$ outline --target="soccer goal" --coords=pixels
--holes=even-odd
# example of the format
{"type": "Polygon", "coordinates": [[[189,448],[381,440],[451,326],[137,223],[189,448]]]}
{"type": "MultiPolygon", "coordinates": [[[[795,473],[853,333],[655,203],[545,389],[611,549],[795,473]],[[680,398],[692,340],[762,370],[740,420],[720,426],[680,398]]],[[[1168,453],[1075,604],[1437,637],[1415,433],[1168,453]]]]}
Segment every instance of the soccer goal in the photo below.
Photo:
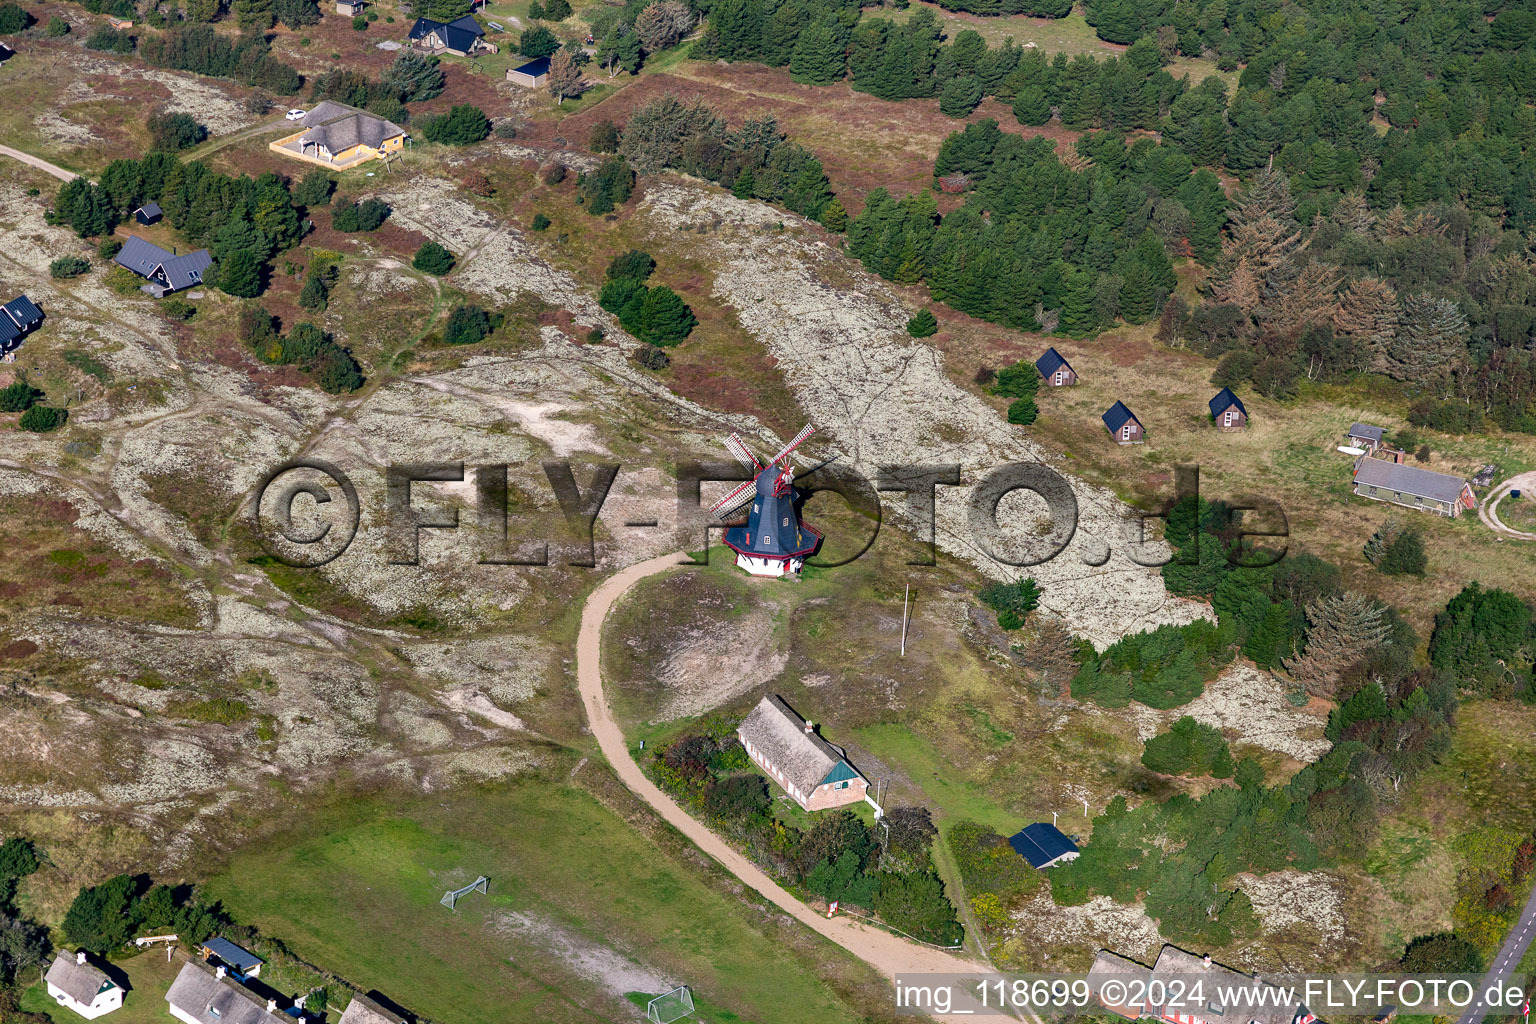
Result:
{"type": "Polygon", "coordinates": [[[647,1005],[647,1020],[656,1024],[670,1024],[692,1013],[695,1008],[688,986],[680,986],[675,989],[651,999],[647,1005]]]}
{"type": "Polygon", "coordinates": [[[439,903],[455,911],[458,899],[474,891],[488,894],[488,877],[481,875],[473,882],[461,888],[445,892],[439,903]]]}

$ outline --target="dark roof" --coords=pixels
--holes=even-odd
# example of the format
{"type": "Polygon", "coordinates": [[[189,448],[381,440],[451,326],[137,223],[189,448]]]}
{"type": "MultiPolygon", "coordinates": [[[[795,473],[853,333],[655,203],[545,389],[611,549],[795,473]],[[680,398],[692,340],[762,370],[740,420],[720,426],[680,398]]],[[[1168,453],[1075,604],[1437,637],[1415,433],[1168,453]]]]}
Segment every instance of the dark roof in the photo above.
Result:
{"type": "Polygon", "coordinates": [[[300,138],[301,144],[310,144],[323,146],[333,154],[343,152],[357,145],[365,145],[377,149],[387,139],[404,134],[404,130],[394,123],[365,112],[359,112],[309,129],[300,138]]]}
{"type": "Polygon", "coordinates": [[[1374,442],[1382,442],[1385,432],[1384,428],[1356,422],[1351,427],[1347,436],[1364,438],[1374,442]]]}
{"type": "Polygon", "coordinates": [[[173,254],[156,245],[136,236],[131,236],[114,257],[114,262],[147,278],[167,260],[174,258],[173,254]]]}
{"type": "Polygon", "coordinates": [[[204,948],[217,957],[226,965],[244,974],[266,961],[222,936],[210,939],[203,943],[204,948]]]}
{"type": "Polygon", "coordinates": [[[133,213],[137,214],[141,213],[147,217],[158,217],[162,216],[162,209],[154,202],[147,202],[133,213]]]}
{"type": "Polygon", "coordinates": [[[805,798],[821,783],[861,777],[847,762],[841,749],[805,727],[805,723],[779,696],[764,697],[742,722],[738,730],[742,738],[759,750],[764,758],[782,772],[786,781],[793,784],[805,798]]]}
{"type": "Polygon", "coordinates": [[[1117,401],[1102,416],[1102,420],[1111,433],[1118,434],[1122,426],[1128,421],[1134,421],[1139,425],[1140,421],[1135,416],[1121,401],[1117,401]]]}
{"type": "Polygon", "coordinates": [[[1246,410],[1239,398],[1228,388],[1224,387],[1220,392],[1210,400],[1209,405],[1212,417],[1218,416],[1228,408],[1234,406],[1246,416],[1246,410]]]}
{"type": "Polygon", "coordinates": [[[783,471],[777,465],[771,464],[757,474],[752,510],[745,525],[732,526],[724,533],[724,541],[732,549],[752,557],[782,559],[810,554],[819,542],[819,535],[802,525],[794,507],[796,492],[792,485],[782,494],[777,494],[779,477],[783,471]]]}
{"type": "Polygon", "coordinates": [[[23,293],[0,307],[19,328],[25,330],[42,320],[43,314],[39,307],[23,293]]]}
{"type": "Polygon", "coordinates": [[[1044,378],[1049,378],[1058,368],[1065,367],[1071,371],[1070,364],[1054,347],[1050,347],[1035,363],[1036,368],[1044,378]]]}
{"type": "Polygon", "coordinates": [[[408,38],[412,40],[419,40],[436,32],[449,49],[468,51],[479,38],[484,36],[484,29],[469,15],[465,15],[447,24],[423,17],[417,19],[410,31],[408,38]]]}
{"type": "Polygon", "coordinates": [[[176,290],[202,283],[202,275],[213,262],[209,250],[199,250],[178,256],[133,235],[114,258],[114,262],[147,278],[152,277],[158,269],[162,272],[169,287],[176,290]]]}
{"type": "Polygon", "coordinates": [[[218,978],[213,968],[201,963],[186,963],[166,994],[166,1002],[201,1024],[292,1024],[291,1020],[267,1011],[267,1002],[231,978],[218,978]]]}
{"type": "Polygon", "coordinates": [[[551,63],[551,58],[547,56],[532,60],[514,69],[517,72],[525,74],[535,78],[548,73],[551,63]]]}
{"type": "Polygon", "coordinates": [[[0,317],[0,352],[8,351],[11,342],[20,337],[22,332],[17,326],[6,317],[0,317]]]}
{"type": "Polygon", "coordinates": [[[79,963],[76,955],[60,949],[46,975],[46,982],[61,990],[78,1003],[89,1006],[103,989],[114,985],[105,972],[91,965],[79,963]]]}
{"type": "Polygon", "coordinates": [[[1355,480],[1359,483],[1453,504],[1461,495],[1465,482],[1462,478],[1415,467],[1400,465],[1386,460],[1361,457],[1356,469],[1355,480]]]}
{"type": "Polygon", "coordinates": [[[1035,868],[1046,867],[1064,856],[1078,852],[1078,847],[1054,825],[1043,823],[1033,823],[1009,838],[1009,844],[1035,868]]]}
{"type": "Polygon", "coordinates": [[[306,129],[311,128],[362,112],[358,108],[330,100],[324,100],[309,110],[299,122],[306,129]]]}

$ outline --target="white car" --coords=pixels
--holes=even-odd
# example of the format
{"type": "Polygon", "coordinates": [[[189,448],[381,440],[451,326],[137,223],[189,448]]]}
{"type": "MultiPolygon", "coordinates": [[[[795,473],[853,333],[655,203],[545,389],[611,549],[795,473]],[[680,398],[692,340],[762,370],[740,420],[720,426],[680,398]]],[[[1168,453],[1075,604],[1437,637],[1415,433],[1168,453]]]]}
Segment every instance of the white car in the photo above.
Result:
{"type": "Polygon", "coordinates": [[[290,109],[286,115],[286,119],[292,121],[300,120],[305,117],[306,111],[302,109],[290,109]]]}

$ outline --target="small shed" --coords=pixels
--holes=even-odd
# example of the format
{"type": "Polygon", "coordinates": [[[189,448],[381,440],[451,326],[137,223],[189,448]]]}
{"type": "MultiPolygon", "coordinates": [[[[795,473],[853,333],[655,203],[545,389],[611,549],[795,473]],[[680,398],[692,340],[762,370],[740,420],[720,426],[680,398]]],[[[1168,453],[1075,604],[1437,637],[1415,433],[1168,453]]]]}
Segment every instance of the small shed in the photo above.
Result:
{"type": "Polygon", "coordinates": [[[529,88],[536,88],[542,86],[546,83],[551,63],[550,57],[540,57],[515,68],[509,69],[506,74],[507,81],[529,88]]]}
{"type": "Polygon", "coordinates": [[[1048,386],[1056,387],[1074,385],[1079,381],[1076,373],[1067,361],[1055,348],[1051,346],[1034,364],[1048,386]]]}
{"type": "Polygon", "coordinates": [[[108,19],[108,23],[111,27],[120,31],[129,31],[133,26],[133,21],[126,19],[114,17],[108,19]]]}
{"type": "Polygon", "coordinates": [[[1138,444],[1144,442],[1144,429],[1141,423],[1123,402],[1118,401],[1103,414],[1101,418],[1112,437],[1121,445],[1138,444]]]}
{"type": "Polygon", "coordinates": [[[335,10],[337,14],[349,16],[355,16],[362,13],[366,5],[364,0],[337,0],[335,10]]]}
{"type": "Polygon", "coordinates": [[[264,959],[223,937],[214,937],[203,943],[203,952],[205,959],[211,956],[218,960],[237,976],[248,978],[259,976],[264,959]]]}
{"type": "Polygon", "coordinates": [[[1385,428],[1356,422],[1349,428],[1347,439],[1350,445],[1361,448],[1368,453],[1372,453],[1382,446],[1385,432],[1385,428]]]}
{"type": "Polygon", "coordinates": [[[2,63],[14,55],[14,50],[4,42],[0,42],[0,63],[2,63]]]}
{"type": "Polygon", "coordinates": [[[159,222],[164,214],[156,202],[149,202],[134,211],[133,216],[139,224],[147,226],[159,222]]]}
{"type": "Polygon", "coordinates": [[[1060,862],[1075,859],[1080,855],[1077,845],[1054,825],[1042,822],[1029,825],[1008,839],[1010,846],[1035,868],[1042,870],[1060,862]]]}
{"type": "Polygon", "coordinates": [[[1239,431],[1245,429],[1248,419],[1246,410],[1241,401],[1229,388],[1225,387],[1209,401],[1209,406],[1212,419],[1219,431],[1239,431]]]}

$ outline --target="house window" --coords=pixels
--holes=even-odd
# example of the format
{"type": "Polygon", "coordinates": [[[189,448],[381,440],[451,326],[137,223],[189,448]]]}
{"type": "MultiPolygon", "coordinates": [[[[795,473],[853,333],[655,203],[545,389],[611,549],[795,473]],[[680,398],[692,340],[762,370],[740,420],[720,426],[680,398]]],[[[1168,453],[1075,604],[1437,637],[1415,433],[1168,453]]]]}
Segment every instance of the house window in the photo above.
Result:
{"type": "Polygon", "coordinates": [[[835,788],[840,790],[849,788],[849,781],[845,780],[836,784],[835,788]]]}
{"type": "Polygon", "coordinates": [[[1132,426],[1128,423],[1122,427],[1121,434],[1121,439],[1127,441],[1131,439],[1132,431],[1132,426]]]}
{"type": "Polygon", "coordinates": [[[1055,375],[1055,386],[1061,386],[1064,382],[1064,371],[1058,370],[1055,375]]]}
{"type": "Polygon", "coordinates": [[[1224,426],[1231,426],[1234,419],[1234,412],[1229,408],[1224,414],[1224,426]]]}

